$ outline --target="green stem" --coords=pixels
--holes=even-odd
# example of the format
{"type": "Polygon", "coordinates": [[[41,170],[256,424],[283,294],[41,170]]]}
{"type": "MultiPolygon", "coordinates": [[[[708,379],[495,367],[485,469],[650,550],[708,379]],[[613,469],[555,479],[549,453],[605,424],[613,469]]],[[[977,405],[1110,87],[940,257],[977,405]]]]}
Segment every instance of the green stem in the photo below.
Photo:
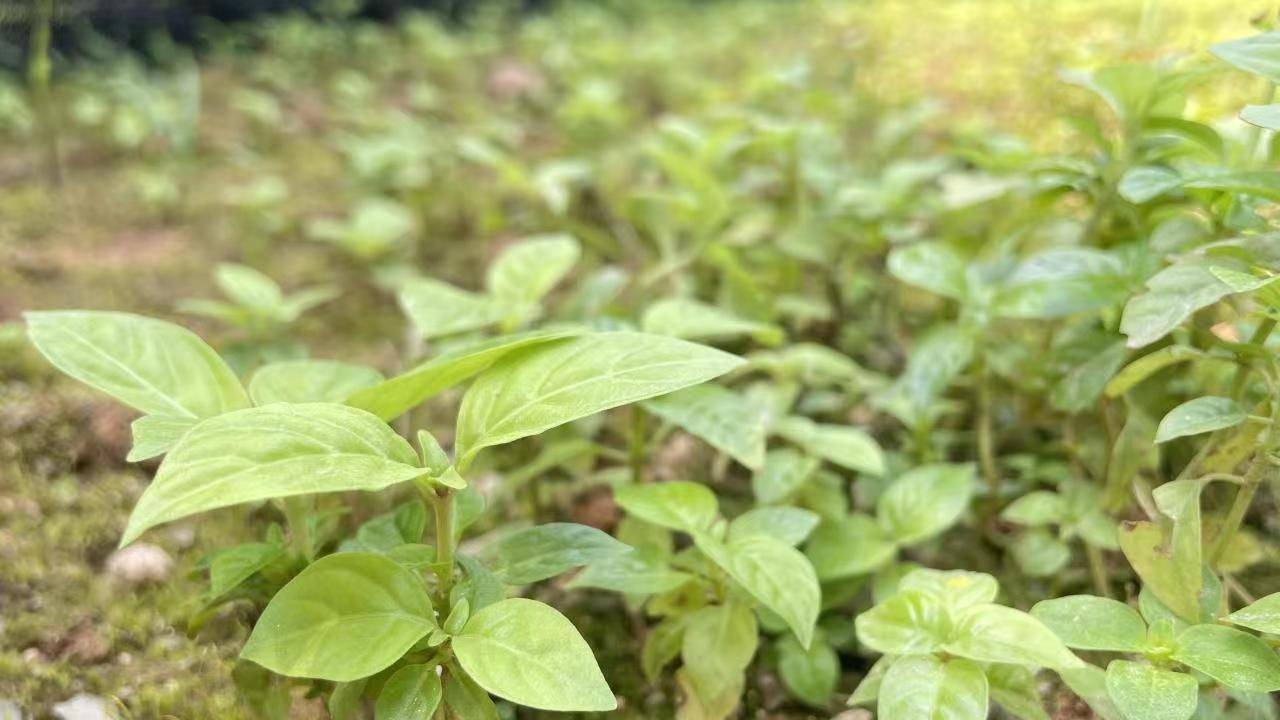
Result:
{"type": "Polygon", "coordinates": [[[632,484],[640,484],[643,480],[646,453],[646,430],[647,426],[646,415],[640,407],[633,405],[630,409],[630,422],[628,452],[628,461],[630,469],[632,484]]]}
{"type": "Polygon", "coordinates": [[[1092,578],[1094,583],[1096,594],[1102,597],[1110,598],[1108,571],[1100,549],[1085,542],[1086,553],[1092,578]]]}
{"type": "Polygon", "coordinates": [[[455,499],[451,490],[444,489],[439,492],[430,494],[436,522],[436,571],[439,582],[440,594],[446,603],[452,586],[455,560],[454,554],[455,548],[455,499]]]}
{"type": "Polygon", "coordinates": [[[54,0],[37,0],[33,17],[29,42],[28,77],[35,99],[41,127],[41,134],[45,147],[47,168],[50,182],[59,187],[63,181],[58,132],[50,88],[51,70],[50,52],[51,42],[51,29],[54,12],[54,0]]]}
{"type": "Polygon", "coordinates": [[[290,496],[282,499],[282,505],[288,527],[290,541],[296,551],[309,561],[315,558],[314,539],[307,519],[310,512],[310,500],[304,496],[290,496]]]}
{"type": "Polygon", "coordinates": [[[991,413],[992,398],[990,378],[984,361],[978,371],[977,401],[978,407],[977,430],[977,448],[981,469],[988,488],[988,499],[986,513],[987,520],[999,509],[999,472],[996,462],[991,413]]]}
{"type": "MultiPolygon", "coordinates": [[[[1252,368],[1250,363],[1245,362],[1238,366],[1232,382],[1232,398],[1238,400],[1243,397],[1245,391],[1249,373],[1252,368]]],[[[1248,343],[1261,348],[1265,343],[1277,325],[1277,320],[1267,317],[1255,330],[1248,343]]]]}
{"type": "Polygon", "coordinates": [[[1264,474],[1269,468],[1266,444],[1256,452],[1256,453],[1237,491],[1231,507],[1224,521],[1222,528],[1214,542],[1210,555],[1210,566],[1216,567],[1239,529],[1259,487],[1264,474]]]}

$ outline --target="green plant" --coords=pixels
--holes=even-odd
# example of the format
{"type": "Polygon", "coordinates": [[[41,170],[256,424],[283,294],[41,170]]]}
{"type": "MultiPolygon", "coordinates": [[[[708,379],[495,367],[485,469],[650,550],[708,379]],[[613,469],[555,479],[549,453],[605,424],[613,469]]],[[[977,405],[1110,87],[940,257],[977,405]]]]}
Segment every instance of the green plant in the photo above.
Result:
{"type": "MultiPolygon", "coordinates": [[[[376,414],[327,400],[331,384],[314,382],[318,366],[294,366],[276,372],[269,386],[298,394],[299,386],[325,389],[302,402],[284,402],[255,382],[248,394],[221,359],[195,336],[175,325],[127,314],[70,311],[28,314],[32,342],[57,368],[146,414],[135,423],[133,460],[165,454],[155,479],[137,503],[121,540],[125,545],[156,525],[219,508],[268,500],[281,503],[303,569],[271,596],[242,656],[282,676],[336,681],[331,707],[343,708],[368,691],[381,712],[413,712],[429,718],[442,701],[457,717],[495,716],[487,692],[520,704],[554,710],[610,710],[617,704],[585,643],[569,621],[548,606],[528,599],[506,598],[503,584],[525,584],[627,549],[594,529],[571,525],[542,525],[500,546],[488,565],[456,552],[459,535],[481,510],[463,477],[479,452],[603,410],[693,385],[728,371],[741,362],[726,353],[677,340],[632,333],[591,333],[513,341],[452,359],[453,382],[476,377],[459,410],[454,462],[428,432],[418,432],[419,455],[376,414]],[[383,549],[357,534],[360,549],[317,556],[310,504],[317,493],[380,489],[411,482],[434,512],[434,542],[423,542],[424,512],[395,513],[393,521],[404,542],[383,549]]],[[[261,547],[214,557],[216,593],[267,569],[279,553],[279,533],[261,547]]],[[[747,582],[763,580],[754,567],[738,565],[732,547],[706,539],[747,582]]],[[[817,589],[814,583],[808,599],[789,614],[807,641],[809,607],[816,609],[817,589]]],[[[363,404],[403,393],[403,385],[381,384],[365,389],[363,404]]]]}

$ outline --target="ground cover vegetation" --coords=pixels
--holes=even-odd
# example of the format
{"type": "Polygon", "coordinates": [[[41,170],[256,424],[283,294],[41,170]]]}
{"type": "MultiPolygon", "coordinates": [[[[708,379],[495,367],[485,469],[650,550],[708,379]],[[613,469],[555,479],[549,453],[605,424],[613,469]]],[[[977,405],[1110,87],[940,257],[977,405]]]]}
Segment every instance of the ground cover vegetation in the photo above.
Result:
{"type": "Polygon", "coordinates": [[[1280,233],[1277,224],[1280,39],[1273,14],[1202,3],[1070,4],[1030,21],[1024,2],[952,3],[932,16],[938,29],[999,25],[975,59],[953,39],[920,45],[915,3],[567,6],[532,17],[489,6],[458,28],[426,14],[375,24],[332,9],[211,30],[205,56],[159,41],[146,59],[86,39],[95,59],[56,66],[37,51],[28,78],[0,78],[0,184],[0,404],[0,710],[47,716],[72,695],[117,716],[480,720],[573,715],[702,720],[742,717],[908,720],[1274,720],[1280,680],[1280,581],[1275,561],[1280,465],[1280,233]]]}

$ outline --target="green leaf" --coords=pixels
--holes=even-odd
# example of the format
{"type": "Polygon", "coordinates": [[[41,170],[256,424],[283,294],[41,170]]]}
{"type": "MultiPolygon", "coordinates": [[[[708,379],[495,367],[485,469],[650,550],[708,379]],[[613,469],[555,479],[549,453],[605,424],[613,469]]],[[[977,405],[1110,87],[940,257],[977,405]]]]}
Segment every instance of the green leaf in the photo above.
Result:
{"type": "Polygon", "coordinates": [[[847,701],[847,705],[852,706],[868,704],[877,700],[884,676],[897,658],[891,656],[880,656],[863,677],[847,701]]]}
{"type": "Polygon", "coordinates": [[[1031,615],[1015,609],[993,604],[979,604],[956,612],[952,635],[942,648],[945,652],[979,661],[1015,664],[1035,667],[1068,668],[1079,666],[1082,662],[1073,655],[1051,630],[1031,615]]]}
{"type": "Polygon", "coordinates": [[[901,590],[890,598],[857,616],[855,623],[857,639],[863,646],[886,655],[926,655],[941,649],[952,629],[942,601],[920,590],[901,590]]]}
{"type": "Polygon", "coordinates": [[[704,697],[713,697],[726,688],[740,684],[742,675],[755,654],[759,640],[756,617],[748,606],[734,601],[721,605],[712,605],[693,612],[685,624],[681,649],[681,657],[684,665],[698,689],[698,694],[704,697]]]}
{"type": "Polygon", "coordinates": [[[1002,664],[993,664],[986,667],[985,672],[988,682],[991,700],[1001,706],[1007,714],[1018,720],[1051,720],[1044,709],[1034,671],[1021,666],[1002,664]]]}
{"type": "Polygon", "coordinates": [[[728,535],[730,541],[755,534],[767,535],[791,546],[797,546],[805,540],[819,523],[819,516],[815,513],[799,508],[779,506],[755,508],[733,519],[729,524],[728,535]]]}
{"type": "Polygon", "coordinates": [[[497,324],[512,314],[513,309],[508,305],[490,296],[469,292],[444,282],[428,278],[418,278],[406,282],[401,288],[398,295],[399,304],[422,338],[429,339],[482,329],[497,324]]]}
{"type": "Polygon", "coordinates": [[[274,309],[283,303],[284,297],[279,285],[268,276],[253,268],[235,263],[220,263],[215,270],[215,281],[221,291],[231,300],[244,306],[255,309],[274,309]]]}
{"type": "Polygon", "coordinates": [[[945,661],[929,656],[900,658],[891,665],[885,675],[880,690],[876,716],[880,720],[982,720],[988,716],[988,682],[979,664],[962,659],[952,659],[945,661]]]}
{"type": "Polygon", "coordinates": [[[1126,200],[1135,204],[1145,203],[1181,186],[1184,179],[1179,173],[1169,168],[1157,166],[1136,166],[1127,170],[1117,186],[1117,192],[1126,200]]]}
{"type": "Polygon", "coordinates": [[[548,605],[524,598],[511,598],[495,603],[472,615],[463,632],[453,638],[452,646],[461,665],[475,682],[492,694],[531,708],[561,711],[597,712],[616,710],[617,701],[604,679],[589,647],[569,620],[548,605]]]}
{"type": "Polygon", "coordinates": [[[490,265],[486,278],[486,286],[491,294],[509,304],[536,304],[567,275],[580,257],[581,250],[577,241],[568,235],[557,234],[531,237],[509,246],[490,265]]]}
{"type": "Polygon", "coordinates": [[[534,331],[492,338],[444,353],[421,364],[402,374],[355,392],[345,399],[346,404],[369,411],[388,422],[440,392],[464,381],[483,371],[507,354],[530,346],[562,340],[577,334],[572,331],[534,331]]]}
{"type": "Polygon", "coordinates": [[[665,617],[647,633],[641,653],[641,665],[646,679],[651,683],[655,682],[660,675],[663,668],[680,655],[685,629],[690,615],[676,615],[665,617]]]}
{"type": "Polygon", "coordinates": [[[1105,389],[1106,395],[1111,398],[1119,397],[1140,383],[1166,367],[1177,363],[1195,360],[1205,357],[1204,353],[1197,349],[1182,345],[1170,345],[1138,358],[1126,366],[1109,381],[1105,389]]]}
{"type": "Polygon", "coordinates": [[[1113,660],[1106,670],[1106,687],[1113,702],[1127,720],[1188,720],[1196,710],[1198,688],[1195,678],[1187,674],[1159,669],[1148,665],[1122,660],[1113,660]]]}
{"type": "Polygon", "coordinates": [[[136,462],[152,458],[167,452],[199,421],[195,418],[160,415],[144,415],[133,422],[131,426],[133,445],[127,457],[128,462],[136,462]]]}
{"type": "Polygon", "coordinates": [[[1023,572],[1032,577],[1046,577],[1055,575],[1069,564],[1071,557],[1071,549],[1061,540],[1044,528],[1032,528],[1022,533],[1012,547],[1012,554],[1023,572]]]}
{"type": "Polygon", "coordinates": [[[1269,104],[1267,105],[1247,105],[1239,114],[1240,119],[1245,122],[1264,129],[1275,131],[1280,129],[1280,104],[1269,104]]]}
{"type": "Polygon", "coordinates": [[[883,451],[873,438],[860,429],[846,426],[816,423],[804,417],[794,416],[780,420],[774,429],[780,435],[809,453],[846,469],[878,476],[883,474],[885,470],[883,451]]]}
{"type": "Polygon", "coordinates": [[[957,610],[994,601],[998,593],[998,585],[994,577],[988,574],[961,570],[943,571],[926,568],[911,571],[901,579],[898,587],[899,591],[919,591],[931,596],[952,610],[957,610]]]}
{"type": "Polygon", "coordinates": [[[559,575],[567,570],[629,551],[629,547],[596,528],[573,523],[551,523],[530,528],[506,535],[485,550],[488,568],[503,582],[513,585],[525,585],[559,575]]]}
{"type": "Polygon", "coordinates": [[[781,617],[795,634],[803,647],[809,647],[820,606],[821,594],[817,578],[807,558],[797,550],[771,537],[762,535],[748,535],[722,543],[702,534],[694,535],[698,547],[756,600],[781,617]]]}
{"type": "Polygon", "coordinates": [[[1047,491],[1035,491],[1020,497],[1006,507],[1000,514],[1001,519],[1030,527],[1036,527],[1059,523],[1064,520],[1065,510],[1062,497],[1056,493],[1047,491]]]}
{"type": "Polygon", "coordinates": [[[1069,647],[1085,650],[1102,650],[1139,653],[1144,649],[1146,637],[1146,625],[1139,613],[1129,605],[1111,599],[1086,595],[1076,595],[1041,601],[1031,608],[1031,615],[1046,625],[1069,647]]]}
{"type": "Polygon", "coordinates": [[[1199,594],[1204,581],[1201,570],[1200,523],[1197,498],[1194,516],[1176,524],[1172,534],[1166,532],[1160,525],[1146,521],[1121,523],[1118,537],[1121,549],[1143,582],[1145,587],[1178,616],[1189,622],[1198,622],[1200,617],[1199,594]]]}
{"type": "Polygon", "coordinates": [[[975,485],[975,468],[970,464],[933,464],[916,468],[902,475],[883,492],[877,501],[877,517],[887,534],[900,544],[914,544],[940,533],[956,522],[967,507],[975,485]]]}
{"type": "Polygon", "coordinates": [[[481,375],[464,397],[458,416],[456,453],[460,467],[465,466],[482,448],[507,443],[610,408],[644,400],[710,380],[741,365],[741,359],[714,349],[666,337],[638,333],[620,332],[584,335],[558,343],[528,348],[506,355],[481,375]]]}
{"type": "Polygon", "coordinates": [[[1273,201],[1280,201],[1280,174],[1272,171],[1238,171],[1225,173],[1215,173],[1187,180],[1183,184],[1183,188],[1211,190],[1234,194],[1249,195],[1273,201]]]}
{"type": "Polygon", "coordinates": [[[839,658],[835,650],[824,638],[816,637],[807,651],[791,635],[780,637],[777,644],[779,674],[784,685],[793,696],[816,708],[824,708],[829,706],[839,678],[840,668],[839,658]]]}
{"type": "Polygon", "coordinates": [[[1280,32],[1269,32],[1235,40],[1218,43],[1210,47],[1210,52],[1223,61],[1243,71],[1263,76],[1273,83],[1280,83],[1280,32]]]}
{"type": "Polygon", "coordinates": [[[376,385],[383,380],[382,374],[371,368],[334,361],[309,359],[276,362],[263,366],[255,372],[249,384],[249,394],[256,406],[277,402],[329,402],[340,403],[356,391],[376,385]]]}
{"type": "Polygon", "coordinates": [[[298,495],[349,490],[377,490],[425,474],[409,444],[373,415],[338,404],[275,404],[215,416],[194,426],[167,455],[155,477],[135,506],[121,541],[125,545],[153,526],[193,514],[245,502],[298,495]]]}
{"type": "Polygon", "coordinates": [[[1123,342],[1117,342],[1110,345],[1070,371],[1053,389],[1050,400],[1053,407],[1066,412],[1077,413],[1083,412],[1095,405],[1108,383],[1123,364],[1127,356],[1127,350],[1123,342]]]}
{"type": "Polygon", "coordinates": [[[807,483],[819,466],[819,460],[789,448],[768,451],[765,457],[763,466],[752,475],[752,489],[757,501],[762,504],[770,504],[783,501],[794,494],[807,483]]]}
{"type": "Polygon", "coordinates": [[[249,399],[236,376],[219,356],[195,334],[174,324],[126,313],[77,311],[26,312],[28,335],[39,352],[61,371],[99,390],[144,413],[174,417],[205,418],[249,406],[249,399]]]}
{"type": "Polygon", "coordinates": [[[806,553],[812,564],[819,579],[824,582],[858,576],[872,572],[894,558],[897,552],[897,546],[874,519],[862,514],[854,514],[838,520],[825,520],[813,533],[806,547],[806,553]]]}
{"type": "Polygon", "coordinates": [[[680,587],[694,578],[691,574],[672,569],[652,548],[644,547],[593,562],[568,583],[569,588],[587,587],[604,589],[622,593],[642,595],[664,593],[680,587]]]}
{"type": "Polygon", "coordinates": [[[206,596],[207,602],[217,600],[239,586],[259,571],[267,567],[285,555],[284,547],[274,543],[246,543],[234,547],[219,551],[211,558],[209,571],[210,585],[206,596]]]}
{"type": "Polygon", "coordinates": [[[765,462],[765,413],[743,396],[719,385],[706,384],[692,387],[646,401],[643,406],[646,410],[704,440],[718,450],[730,456],[749,469],[759,470],[765,462]]]}
{"type": "Polygon", "coordinates": [[[904,282],[952,299],[963,299],[968,292],[964,259],[947,245],[939,242],[921,242],[891,251],[886,264],[891,275],[904,282]]]}
{"type": "Polygon", "coordinates": [[[718,501],[710,489],[701,484],[685,481],[666,482],[638,485],[623,485],[614,489],[614,501],[628,513],[656,525],[690,533],[706,530],[716,518],[718,510],[718,501]]]}
{"type": "Polygon", "coordinates": [[[1202,624],[1189,627],[1178,636],[1172,658],[1234,689],[1257,692],[1272,692],[1280,690],[1280,658],[1270,646],[1255,636],[1226,626],[1211,624],[1202,624]]]}
{"type": "Polygon", "coordinates": [[[1280,591],[1263,597],[1247,606],[1228,615],[1226,619],[1234,624],[1269,634],[1280,634],[1280,591]]]}
{"type": "Polygon", "coordinates": [[[1234,400],[1224,397],[1204,396],[1183,403],[1167,413],[1160,422],[1156,434],[1156,443],[1163,443],[1181,437],[1209,432],[1238,425],[1246,420],[1247,414],[1241,410],[1234,400]]]}
{"type": "Polygon", "coordinates": [[[1105,671],[1101,668],[1084,662],[1079,668],[1063,669],[1057,671],[1066,686],[1088,704],[1089,708],[1102,720],[1126,720],[1115,706],[1107,689],[1105,671]]]}
{"type": "Polygon", "coordinates": [[[401,667],[388,678],[377,698],[375,706],[375,720],[431,720],[442,698],[442,684],[435,665],[418,664],[401,667]]]}
{"type": "Polygon", "coordinates": [[[494,704],[487,693],[453,663],[449,663],[443,682],[443,696],[446,704],[458,718],[469,720],[499,720],[500,716],[494,704]]]}
{"type": "Polygon", "coordinates": [[[1230,288],[1216,278],[1204,264],[1185,262],[1165,268],[1147,281],[1147,291],[1134,296],[1125,306],[1121,321],[1121,332],[1128,337],[1128,345],[1132,348],[1143,347],[1165,336],[1196,311],[1217,302],[1230,293],[1230,288]]]}
{"type": "Polygon", "coordinates": [[[274,596],[258,621],[240,656],[279,674],[344,682],[369,676],[391,665],[435,627],[430,601],[418,576],[380,555],[358,553],[345,553],[324,557],[307,567],[274,596]]]}
{"type": "Polygon", "coordinates": [[[336,684],[328,699],[327,706],[331,720],[358,720],[361,709],[361,702],[364,690],[367,684],[367,678],[363,678],[356,681],[336,684]]]}
{"type": "Polygon", "coordinates": [[[764,345],[777,345],[785,338],[782,329],[775,325],[741,318],[726,310],[694,300],[672,298],[657,301],[647,308],[641,320],[641,327],[645,332],[671,336],[689,340],[712,342],[732,339],[743,336],[751,336],[764,345]]]}

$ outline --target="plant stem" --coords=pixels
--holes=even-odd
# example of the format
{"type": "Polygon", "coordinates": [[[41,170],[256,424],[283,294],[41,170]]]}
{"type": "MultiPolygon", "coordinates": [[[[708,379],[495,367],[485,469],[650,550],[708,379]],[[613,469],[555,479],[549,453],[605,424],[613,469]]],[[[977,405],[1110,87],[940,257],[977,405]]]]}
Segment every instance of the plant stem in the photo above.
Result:
{"type": "Polygon", "coordinates": [[[282,499],[282,505],[288,527],[289,538],[295,549],[308,561],[312,560],[315,555],[314,542],[307,519],[309,512],[309,500],[303,496],[290,496],[282,499]]]}
{"type": "Polygon", "coordinates": [[[628,457],[632,484],[640,484],[643,480],[646,451],[646,431],[647,425],[645,412],[639,407],[633,404],[630,409],[630,419],[628,457]]]}
{"type": "Polygon", "coordinates": [[[1267,458],[1267,447],[1264,443],[1257,451],[1237,491],[1231,507],[1214,543],[1210,555],[1210,565],[1215,568],[1239,529],[1259,487],[1264,473],[1270,468],[1267,458]]]}
{"type": "Polygon", "coordinates": [[[1086,553],[1092,578],[1095,586],[1095,593],[1102,597],[1110,598],[1108,572],[1100,549],[1085,542],[1086,553]]]}
{"type": "Polygon", "coordinates": [[[444,489],[440,492],[431,494],[436,523],[436,571],[439,582],[440,595],[447,601],[453,583],[455,539],[454,535],[455,515],[455,499],[452,490],[444,489]]]}
{"type": "Polygon", "coordinates": [[[985,512],[987,520],[993,517],[999,506],[999,489],[1000,479],[995,456],[994,441],[992,431],[991,404],[992,404],[990,378],[984,361],[978,369],[977,403],[978,407],[977,430],[977,448],[981,469],[987,485],[989,496],[985,512]]]}
{"type": "Polygon", "coordinates": [[[51,67],[50,57],[51,33],[54,11],[54,0],[38,0],[35,7],[29,40],[28,79],[35,97],[37,112],[40,116],[41,134],[45,147],[47,170],[51,184],[59,187],[63,181],[58,132],[50,89],[51,67]]]}
{"type": "MultiPolygon", "coordinates": [[[[1232,398],[1238,400],[1243,397],[1251,367],[1250,363],[1243,363],[1238,366],[1232,382],[1232,398]]],[[[1261,348],[1275,328],[1278,321],[1267,317],[1255,330],[1249,341],[1249,345],[1254,345],[1261,348]]]]}

